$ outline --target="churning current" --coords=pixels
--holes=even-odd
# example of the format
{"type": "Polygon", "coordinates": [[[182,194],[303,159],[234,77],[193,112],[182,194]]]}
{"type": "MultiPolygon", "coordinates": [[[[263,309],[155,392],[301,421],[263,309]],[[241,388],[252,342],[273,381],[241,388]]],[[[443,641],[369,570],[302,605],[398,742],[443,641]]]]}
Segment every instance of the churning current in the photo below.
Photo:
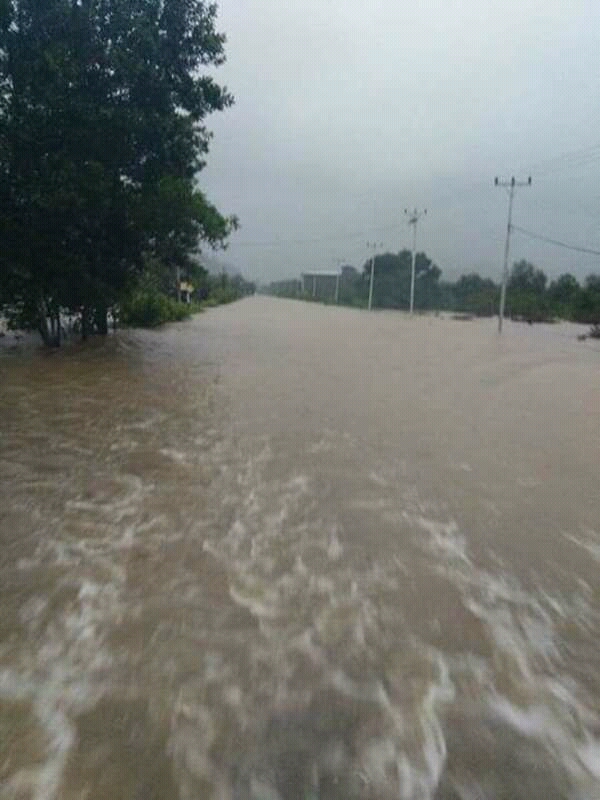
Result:
{"type": "Polygon", "coordinates": [[[499,338],[494,321],[376,313],[256,296],[156,332],[125,332],[58,352],[2,347],[0,365],[0,800],[594,800],[600,797],[600,349],[594,341],[578,342],[573,325],[507,325],[499,338]]]}

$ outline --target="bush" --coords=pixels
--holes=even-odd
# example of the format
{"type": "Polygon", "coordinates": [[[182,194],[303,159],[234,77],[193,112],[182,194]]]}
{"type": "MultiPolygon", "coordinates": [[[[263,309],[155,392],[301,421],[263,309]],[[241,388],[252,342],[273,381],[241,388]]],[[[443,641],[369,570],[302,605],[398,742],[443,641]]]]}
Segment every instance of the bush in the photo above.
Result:
{"type": "Polygon", "coordinates": [[[152,328],[171,321],[178,321],[189,318],[192,314],[202,310],[195,304],[187,304],[178,302],[156,290],[147,287],[136,289],[124,299],[120,307],[120,319],[123,324],[140,327],[152,328]]]}
{"type": "Polygon", "coordinates": [[[206,302],[210,305],[217,305],[230,303],[240,298],[240,293],[233,287],[229,284],[224,286],[218,285],[212,287],[206,302]]]}

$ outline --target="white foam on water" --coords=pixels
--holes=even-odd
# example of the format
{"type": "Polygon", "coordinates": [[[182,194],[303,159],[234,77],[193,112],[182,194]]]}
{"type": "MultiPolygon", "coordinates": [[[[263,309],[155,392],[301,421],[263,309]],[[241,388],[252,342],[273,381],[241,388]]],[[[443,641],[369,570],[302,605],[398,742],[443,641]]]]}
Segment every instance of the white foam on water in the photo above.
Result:
{"type": "MultiPolygon", "coordinates": [[[[432,664],[436,666],[438,677],[429,683],[420,702],[410,715],[410,726],[405,719],[398,726],[399,731],[408,728],[407,732],[412,741],[404,749],[400,748],[397,760],[400,788],[399,796],[408,800],[431,800],[438,786],[445,766],[447,755],[447,747],[440,716],[442,709],[454,700],[455,690],[446,661],[442,656],[431,648],[423,649],[432,664]],[[415,740],[420,743],[420,751],[415,749],[415,740]]],[[[407,711],[396,707],[394,714],[401,715],[407,711]]]]}
{"type": "Polygon", "coordinates": [[[164,423],[167,418],[164,413],[155,413],[142,420],[130,423],[118,425],[116,429],[118,431],[126,430],[141,431],[145,431],[155,427],[157,427],[164,423]]]}
{"type": "Polygon", "coordinates": [[[564,534],[564,537],[589,553],[596,561],[600,562],[600,536],[593,531],[587,530],[586,533],[585,538],[577,537],[572,534],[564,534]]]}
{"type": "MultiPolygon", "coordinates": [[[[65,504],[65,510],[77,516],[78,522],[82,523],[81,514],[88,515],[96,522],[105,525],[114,531],[114,526],[118,526],[128,517],[135,516],[139,511],[142,502],[153,490],[153,485],[144,484],[138,476],[126,474],[120,474],[116,483],[123,491],[123,495],[110,500],[85,500],[81,499],[67,500],[65,504]]],[[[115,482],[114,477],[110,476],[106,479],[115,482]]]]}
{"type": "Polygon", "coordinates": [[[21,772],[11,776],[10,780],[16,787],[23,779],[29,784],[35,800],[52,800],[57,797],[62,776],[75,736],[72,718],[95,704],[104,691],[100,677],[113,665],[110,654],[105,648],[98,632],[99,625],[108,615],[116,613],[116,597],[110,589],[83,580],[78,596],[79,608],[54,619],[46,629],[37,651],[23,654],[21,667],[3,670],[0,674],[0,696],[7,700],[28,700],[48,740],[43,762],[40,766],[28,768],[25,777],[21,772]]]}
{"type": "Polygon", "coordinates": [[[505,697],[500,696],[489,700],[489,705],[498,717],[502,719],[515,729],[527,737],[538,737],[545,735],[552,720],[552,715],[547,707],[538,705],[522,708],[510,703],[505,697]]]}
{"type": "Polygon", "coordinates": [[[252,584],[248,578],[247,578],[243,585],[240,580],[236,586],[236,582],[230,582],[229,592],[232,599],[240,606],[247,609],[260,621],[271,619],[276,619],[279,615],[279,594],[275,589],[271,589],[266,585],[258,580],[254,580],[252,584]]]}
{"type": "Polygon", "coordinates": [[[47,741],[43,762],[9,776],[12,785],[24,787],[35,800],[55,800],[59,795],[63,772],[75,740],[75,718],[95,705],[104,694],[110,691],[110,677],[114,664],[112,653],[106,642],[108,630],[123,617],[122,594],[127,574],[121,554],[136,544],[137,530],[135,520],[151,487],[135,476],[123,475],[105,477],[99,475],[97,499],[77,499],[65,502],[64,535],[60,529],[52,535],[41,536],[34,556],[18,562],[18,568],[23,571],[49,567],[56,571],[57,577],[53,587],[58,598],[65,589],[65,603],[53,607],[50,596],[35,594],[23,603],[19,616],[28,633],[11,654],[10,666],[0,673],[0,698],[28,701],[47,741]],[[116,500],[107,500],[108,493],[116,494],[116,500]],[[109,490],[104,491],[104,480],[109,490]]]}
{"type": "Polygon", "coordinates": [[[457,523],[453,520],[445,522],[422,516],[403,512],[403,516],[410,524],[418,526],[430,535],[428,545],[435,553],[453,560],[457,559],[469,564],[471,563],[467,555],[467,539],[459,530],[457,523]]]}
{"type": "MultiPolygon", "coordinates": [[[[597,734],[600,729],[600,713],[596,703],[572,677],[562,672],[562,658],[556,623],[575,618],[582,625],[587,619],[592,630],[595,615],[585,596],[576,593],[554,596],[546,590],[525,590],[514,576],[506,573],[494,574],[476,567],[468,557],[465,540],[454,525],[435,524],[427,520],[420,525],[431,534],[430,552],[440,559],[436,569],[460,589],[464,604],[484,625],[493,647],[492,659],[481,672],[472,675],[479,685],[480,702],[497,718],[527,739],[543,747],[557,770],[566,773],[575,788],[577,800],[600,795],[599,768],[600,745],[597,734]]],[[[589,539],[582,544],[590,550],[589,539]]]]}
{"type": "Polygon", "coordinates": [[[307,451],[311,454],[315,454],[332,451],[334,445],[323,436],[319,441],[315,442],[308,446],[307,451]]]}
{"type": "Polygon", "coordinates": [[[174,448],[161,448],[158,452],[162,455],[178,464],[185,465],[191,465],[189,458],[189,454],[185,452],[180,451],[174,448]]]}
{"type": "Polygon", "coordinates": [[[600,738],[593,738],[588,736],[586,741],[577,748],[577,753],[582,763],[591,776],[592,776],[600,783],[600,738]]]}
{"type": "Polygon", "coordinates": [[[338,538],[338,532],[335,527],[331,532],[327,549],[327,555],[330,561],[338,561],[343,554],[344,550],[338,538]]]}
{"type": "Polygon", "coordinates": [[[56,797],[67,758],[75,737],[74,730],[67,717],[61,709],[58,699],[51,691],[45,693],[34,678],[24,678],[8,668],[0,671],[0,697],[6,701],[29,701],[40,724],[46,735],[47,743],[44,762],[40,765],[32,766],[18,771],[7,777],[3,785],[15,792],[15,796],[22,796],[21,792],[26,792],[35,800],[51,800],[56,797]]]}
{"type": "MultiPolygon", "coordinates": [[[[335,732],[319,757],[323,760],[318,769],[340,771],[336,779],[358,781],[352,792],[382,800],[431,800],[442,774],[447,754],[440,714],[455,694],[448,668],[442,656],[413,639],[397,643],[396,647],[419,665],[419,690],[389,693],[370,666],[372,647],[378,648],[381,637],[380,610],[371,597],[398,589],[398,564],[392,559],[384,565],[372,560],[358,573],[345,560],[341,524],[306,520],[304,514],[313,507],[312,488],[305,474],[285,481],[263,480],[256,459],[251,459],[237,483],[247,489],[244,498],[236,503],[238,514],[223,537],[207,537],[204,547],[223,563],[230,575],[230,597],[258,618],[261,639],[250,644],[251,660],[265,665],[260,684],[246,684],[245,692],[222,700],[241,717],[248,736],[260,737],[259,733],[252,734],[253,718],[270,715],[262,698],[266,681],[272,681],[270,694],[274,708],[291,704],[298,708],[290,716],[290,725],[311,711],[312,698],[320,692],[334,692],[342,708],[365,707],[366,721],[345,734],[354,737],[353,754],[335,732]],[[296,675],[305,658],[310,665],[307,675],[296,675]],[[355,664],[364,662],[364,669],[357,669],[355,664]]],[[[416,526],[439,535],[440,547],[464,562],[465,548],[454,522],[436,528],[431,521],[419,517],[416,526]]],[[[315,744],[303,741],[308,731],[298,722],[298,752],[315,744]]],[[[214,776],[214,767],[202,760],[202,769],[214,776]]],[[[259,761],[277,758],[275,752],[261,754],[259,761]]],[[[374,501],[379,511],[389,503],[374,501]]]]}
{"type": "MultiPolygon", "coordinates": [[[[261,663],[261,688],[246,683],[242,693],[225,694],[223,701],[243,720],[251,737],[253,714],[270,714],[266,696],[273,697],[273,707],[293,702],[300,718],[320,691],[331,690],[349,703],[372,704],[373,730],[354,730],[353,757],[338,743],[331,741],[332,762],[358,779],[353,796],[395,800],[433,800],[446,765],[447,747],[443,722],[446,707],[463,702],[462,686],[468,686],[469,698],[484,718],[491,716],[546,750],[559,770],[566,771],[581,790],[595,786],[598,751],[594,731],[599,723],[593,705],[582,689],[561,673],[556,621],[587,613],[586,598],[539,590],[527,591],[499,561],[490,572],[477,567],[470,553],[467,538],[454,519],[437,519],[435,505],[423,503],[409,488],[399,497],[373,496],[349,498],[347,509],[374,513],[413,532],[420,552],[437,572],[458,589],[465,608],[478,619],[492,657],[446,656],[415,638],[387,632],[375,598],[386,597],[411,577],[411,551],[391,555],[385,564],[371,559],[361,570],[347,561],[343,526],[337,521],[315,519],[315,490],[306,474],[280,480],[263,476],[263,467],[272,471],[273,454],[264,449],[261,458],[250,459],[237,478],[236,518],[226,533],[207,537],[205,546],[229,571],[231,597],[258,617],[260,636],[249,644],[251,663],[261,663]],[[381,679],[380,648],[388,635],[397,638],[398,659],[412,659],[417,666],[399,670],[397,692],[381,679]]],[[[369,475],[373,491],[379,486],[381,495],[395,483],[382,469],[369,475]]],[[[298,737],[306,736],[306,730],[298,723],[298,737]]]]}
{"type": "Polygon", "coordinates": [[[373,470],[369,474],[369,478],[372,482],[381,487],[385,488],[389,487],[389,482],[386,477],[373,470]]]}
{"type": "MultiPolygon", "coordinates": [[[[563,702],[554,705],[550,702],[522,707],[513,704],[505,697],[499,696],[489,699],[489,705],[496,716],[504,721],[523,736],[543,745],[558,765],[567,772],[575,788],[577,798],[589,798],[600,795],[600,739],[593,736],[583,723],[583,719],[589,723],[590,711],[586,708],[573,696],[565,697],[563,692],[563,702]]],[[[597,728],[599,717],[592,721],[592,726],[597,728]]]]}

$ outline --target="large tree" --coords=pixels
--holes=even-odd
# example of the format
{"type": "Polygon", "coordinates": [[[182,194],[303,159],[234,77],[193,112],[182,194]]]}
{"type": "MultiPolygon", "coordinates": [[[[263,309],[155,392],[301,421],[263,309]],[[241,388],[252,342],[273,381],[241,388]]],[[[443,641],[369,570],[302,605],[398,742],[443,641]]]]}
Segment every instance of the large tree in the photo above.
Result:
{"type": "Polygon", "coordinates": [[[510,315],[517,318],[524,318],[531,322],[544,320],[552,316],[545,290],[547,282],[547,277],[545,273],[526,260],[522,260],[513,264],[507,287],[507,304],[510,315]]]}
{"type": "Polygon", "coordinates": [[[586,277],[583,286],[576,296],[573,302],[573,318],[577,321],[596,325],[600,325],[600,274],[591,274],[586,277]]]}
{"type": "Polygon", "coordinates": [[[483,316],[493,315],[497,310],[499,295],[499,287],[489,278],[482,278],[478,273],[468,273],[460,276],[455,284],[450,284],[450,291],[454,309],[460,311],[483,316]]]}
{"type": "Polygon", "coordinates": [[[203,238],[215,246],[225,240],[235,220],[223,217],[195,186],[196,175],[203,166],[211,135],[203,124],[208,113],[228,107],[233,98],[202,69],[224,61],[224,37],[215,30],[216,6],[197,0],[0,0],[0,232],[3,247],[0,257],[0,292],[35,319],[46,342],[51,340],[47,319],[56,319],[60,308],[81,309],[84,333],[94,321],[99,332],[106,330],[106,309],[142,268],[149,255],[173,270],[203,238]]]}
{"type": "Polygon", "coordinates": [[[510,292],[526,292],[537,296],[541,296],[545,289],[547,281],[547,277],[544,272],[526,260],[522,260],[514,263],[508,282],[507,289],[510,292]]]}
{"type": "MultiPolygon", "coordinates": [[[[377,307],[405,309],[410,306],[410,291],[412,256],[411,251],[405,249],[397,254],[385,253],[374,257],[373,305],[377,307]]],[[[423,253],[417,253],[415,260],[415,309],[436,308],[439,298],[439,281],[442,271],[423,253]]],[[[370,276],[371,264],[370,258],[363,266],[363,279],[366,284],[370,276]]]]}

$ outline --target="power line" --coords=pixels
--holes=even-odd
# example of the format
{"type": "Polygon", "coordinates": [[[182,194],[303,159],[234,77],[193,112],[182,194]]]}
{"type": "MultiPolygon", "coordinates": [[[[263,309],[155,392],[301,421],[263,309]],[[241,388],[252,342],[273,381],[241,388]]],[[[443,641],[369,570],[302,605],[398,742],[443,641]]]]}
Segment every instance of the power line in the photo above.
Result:
{"type": "Polygon", "coordinates": [[[541,161],[533,165],[527,166],[527,171],[536,174],[536,177],[542,177],[571,167],[586,166],[600,159],[600,143],[589,147],[579,149],[561,154],[555,157],[541,161]]]}
{"type": "Polygon", "coordinates": [[[243,242],[232,243],[237,247],[273,247],[290,245],[313,244],[342,241],[350,239],[364,238],[370,234],[400,229],[402,225],[396,224],[389,226],[374,228],[358,233],[345,234],[338,236],[332,236],[301,239],[279,239],[268,241],[243,242]]]}
{"type": "Polygon", "coordinates": [[[521,233],[522,234],[534,239],[542,241],[571,250],[584,253],[596,255],[600,256],[600,251],[569,244],[538,234],[534,233],[522,228],[513,225],[512,229],[521,233]]]}

